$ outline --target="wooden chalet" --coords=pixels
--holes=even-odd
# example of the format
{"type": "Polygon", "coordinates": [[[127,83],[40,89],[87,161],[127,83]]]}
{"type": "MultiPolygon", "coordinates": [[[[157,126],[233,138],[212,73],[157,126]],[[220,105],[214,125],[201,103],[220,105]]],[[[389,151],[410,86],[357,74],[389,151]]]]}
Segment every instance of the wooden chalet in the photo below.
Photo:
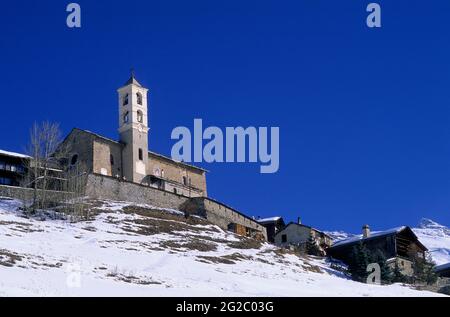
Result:
{"type": "Polygon", "coordinates": [[[367,225],[363,227],[363,234],[352,238],[336,242],[327,251],[328,255],[345,263],[349,263],[351,259],[354,248],[361,243],[371,252],[382,251],[388,260],[388,264],[392,267],[398,266],[403,274],[410,276],[414,273],[413,266],[415,258],[424,259],[427,249],[418,239],[410,227],[404,226],[384,231],[371,233],[367,225]]]}

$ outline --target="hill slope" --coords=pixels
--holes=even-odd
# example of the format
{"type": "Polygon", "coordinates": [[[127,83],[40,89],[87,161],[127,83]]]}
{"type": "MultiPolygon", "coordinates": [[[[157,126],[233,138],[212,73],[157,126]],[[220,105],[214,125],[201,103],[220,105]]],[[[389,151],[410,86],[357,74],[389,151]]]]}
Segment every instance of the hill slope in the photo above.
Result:
{"type": "Polygon", "coordinates": [[[332,270],[324,260],[307,258],[288,253],[268,244],[262,244],[233,235],[201,219],[195,218],[185,219],[181,213],[174,210],[165,210],[143,205],[136,205],[107,201],[91,202],[91,221],[72,223],[66,220],[48,219],[48,215],[30,219],[23,217],[19,209],[20,203],[14,200],[0,199],[0,296],[437,296],[433,293],[416,291],[400,285],[384,286],[365,285],[348,280],[338,272],[332,270]]]}
{"type": "Polygon", "coordinates": [[[450,229],[445,226],[439,224],[429,219],[423,219],[420,223],[418,228],[414,228],[413,230],[416,234],[422,243],[428,248],[433,259],[437,265],[445,264],[450,262],[450,229]]]}

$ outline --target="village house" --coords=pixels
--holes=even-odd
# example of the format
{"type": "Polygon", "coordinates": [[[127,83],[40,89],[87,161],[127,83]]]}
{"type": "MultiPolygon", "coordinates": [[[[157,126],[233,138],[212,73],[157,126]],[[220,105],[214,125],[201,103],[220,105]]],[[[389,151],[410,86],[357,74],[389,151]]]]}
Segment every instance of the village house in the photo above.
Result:
{"type": "Polygon", "coordinates": [[[267,232],[268,240],[269,242],[274,243],[275,241],[275,235],[280,231],[284,229],[285,225],[285,223],[282,217],[272,217],[268,218],[258,219],[257,221],[266,228],[267,232]]]}
{"type": "MultiPolygon", "coordinates": [[[[35,167],[42,171],[44,167],[37,164],[29,155],[2,150],[0,150],[0,185],[6,187],[30,187],[34,186],[34,182],[30,182],[30,180],[27,176],[33,173],[35,167]]],[[[57,167],[59,167],[57,163],[53,162],[46,166],[47,180],[47,189],[52,190],[61,190],[63,187],[63,180],[61,177],[62,170],[57,167]]],[[[37,181],[37,188],[40,188],[42,184],[37,181]]]]}
{"type": "Polygon", "coordinates": [[[332,238],[325,233],[312,227],[302,224],[299,218],[297,223],[293,222],[289,223],[284,229],[280,231],[275,235],[274,240],[275,244],[282,247],[292,247],[297,248],[301,250],[306,250],[307,244],[312,242],[319,248],[321,255],[326,255],[325,249],[332,245],[332,238]]]}
{"type": "Polygon", "coordinates": [[[7,151],[0,150],[0,185],[11,186],[18,186],[22,183],[23,177],[25,173],[26,167],[26,162],[30,157],[26,155],[7,151]]]}
{"type": "Polygon", "coordinates": [[[425,259],[425,255],[427,248],[420,242],[418,238],[410,228],[406,226],[396,228],[384,231],[376,232],[371,233],[369,226],[364,225],[362,234],[345,240],[336,242],[327,250],[327,254],[333,258],[340,260],[347,264],[350,263],[354,248],[362,242],[371,254],[379,251],[383,252],[387,260],[388,265],[393,269],[397,266],[404,275],[411,276],[414,274],[414,262],[416,258],[425,259]]]}

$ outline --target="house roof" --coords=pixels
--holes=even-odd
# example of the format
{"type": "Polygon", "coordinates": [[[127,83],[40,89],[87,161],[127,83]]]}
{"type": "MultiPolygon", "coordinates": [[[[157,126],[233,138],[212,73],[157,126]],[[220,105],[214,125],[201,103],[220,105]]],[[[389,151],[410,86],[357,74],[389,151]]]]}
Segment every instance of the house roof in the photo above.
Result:
{"type": "Polygon", "coordinates": [[[281,233],[287,228],[292,225],[295,225],[301,227],[307,228],[313,230],[330,238],[331,239],[333,238],[327,234],[326,233],[322,231],[307,225],[301,224],[295,222],[291,222],[287,225],[286,225],[284,229],[280,231],[275,235],[277,235],[281,233]]]}
{"type": "Polygon", "coordinates": [[[278,216],[276,217],[272,217],[260,219],[256,220],[260,223],[265,223],[276,222],[283,219],[283,218],[278,216]]]}
{"type": "Polygon", "coordinates": [[[424,250],[428,250],[427,249],[422,243],[421,244],[417,237],[414,233],[409,227],[405,226],[401,226],[399,227],[393,228],[383,231],[379,231],[371,232],[370,236],[366,238],[363,238],[363,235],[358,235],[351,238],[335,242],[332,246],[332,248],[350,245],[357,243],[361,241],[366,241],[391,235],[395,235],[403,231],[407,230],[414,236],[417,241],[424,249],[424,250]]]}
{"type": "Polygon", "coordinates": [[[0,148],[0,155],[12,157],[26,159],[30,159],[31,157],[27,155],[19,153],[13,152],[2,150],[0,148]]]}

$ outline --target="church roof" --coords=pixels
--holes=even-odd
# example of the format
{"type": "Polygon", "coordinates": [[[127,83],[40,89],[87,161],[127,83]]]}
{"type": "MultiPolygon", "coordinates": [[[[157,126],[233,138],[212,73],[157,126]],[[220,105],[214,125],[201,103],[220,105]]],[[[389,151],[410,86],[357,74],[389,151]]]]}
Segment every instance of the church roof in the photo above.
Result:
{"type": "Polygon", "coordinates": [[[135,77],[135,76],[133,72],[130,78],[125,84],[124,86],[129,86],[127,85],[133,84],[139,87],[143,87],[137,80],[135,77]]]}

